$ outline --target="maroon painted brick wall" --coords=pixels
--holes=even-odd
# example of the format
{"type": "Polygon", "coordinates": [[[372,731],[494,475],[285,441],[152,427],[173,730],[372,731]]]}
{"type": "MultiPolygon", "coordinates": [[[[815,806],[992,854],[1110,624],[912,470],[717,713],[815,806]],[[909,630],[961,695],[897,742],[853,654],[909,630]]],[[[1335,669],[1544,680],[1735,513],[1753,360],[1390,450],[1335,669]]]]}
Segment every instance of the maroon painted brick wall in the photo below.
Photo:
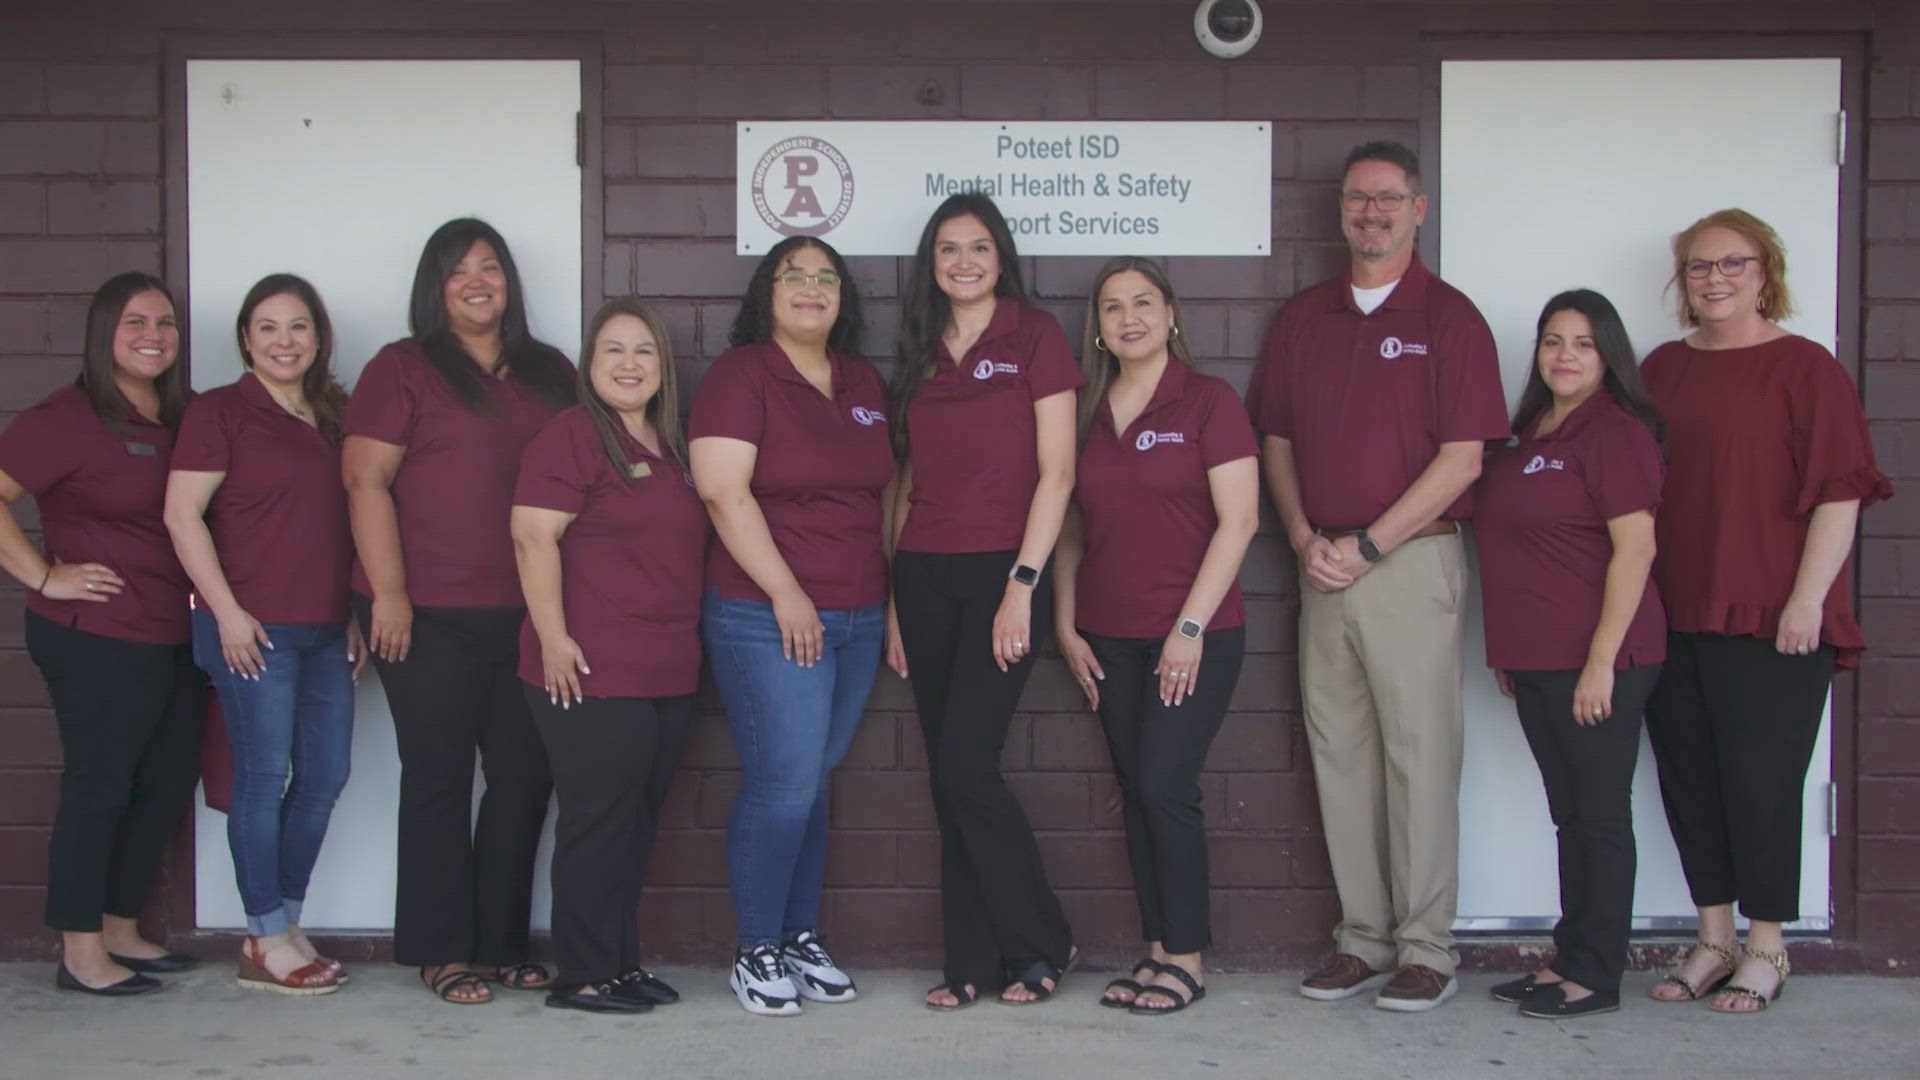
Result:
{"type": "MultiPolygon", "coordinates": [[[[1417,144],[1433,103],[1435,62],[1459,41],[1517,34],[1514,56],[1551,56],[1600,43],[1723,41],[1736,33],[1787,56],[1843,40],[1868,42],[1863,347],[1857,362],[1885,469],[1906,487],[1920,480],[1920,18],[1889,0],[1809,6],[1775,2],[1620,5],[1591,2],[1267,4],[1267,39],[1243,61],[1211,61],[1191,41],[1189,0],[1112,3],[611,5],[571,1],[522,6],[460,0],[430,7],[348,0],[320,12],[201,0],[173,4],[165,15],[99,0],[75,0],[17,16],[0,39],[0,422],[72,374],[85,293],[112,271],[162,266],[162,50],[168,31],[338,35],[350,41],[454,25],[479,34],[595,34],[604,44],[604,291],[647,294],[664,308],[691,381],[720,351],[751,261],[732,254],[733,120],[752,117],[1204,119],[1241,116],[1274,121],[1272,256],[1173,260],[1189,338],[1206,367],[1243,387],[1267,317],[1284,296],[1338,268],[1344,255],[1331,205],[1339,158],[1356,140],[1383,136],[1417,144]]],[[[1299,716],[1291,559],[1270,529],[1257,538],[1243,575],[1249,597],[1249,661],[1203,783],[1214,857],[1217,960],[1270,967],[1321,950],[1335,912],[1299,716]]],[[[1836,860],[1841,938],[1857,964],[1920,959],[1920,490],[1867,515],[1859,567],[1863,614],[1875,643],[1853,693],[1841,686],[1839,723],[1858,726],[1851,759],[1834,763],[1846,806],[1836,860]]],[[[905,684],[883,672],[866,722],[835,782],[826,929],[850,954],[925,962],[937,946],[937,849],[919,736],[905,684]]],[[[1081,941],[1116,959],[1137,931],[1103,740],[1057,660],[1037,670],[1007,745],[1006,771],[1028,809],[1081,941]]],[[[18,591],[0,591],[0,954],[45,950],[37,912],[59,752],[40,682],[19,649],[18,591]]],[[[725,726],[709,705],[668,809],[642,921],[651,941],[670,953],[711,955],[732,939],[721,840],[737,777],[725,726]]],[[[904,259],[858,258],[854,270],[869,302],[869,351],[883,354],[897,324],[904,259]]],[[[1030,259],[1040,299],[1073,328],[1096,259],[1030,259]]]]}

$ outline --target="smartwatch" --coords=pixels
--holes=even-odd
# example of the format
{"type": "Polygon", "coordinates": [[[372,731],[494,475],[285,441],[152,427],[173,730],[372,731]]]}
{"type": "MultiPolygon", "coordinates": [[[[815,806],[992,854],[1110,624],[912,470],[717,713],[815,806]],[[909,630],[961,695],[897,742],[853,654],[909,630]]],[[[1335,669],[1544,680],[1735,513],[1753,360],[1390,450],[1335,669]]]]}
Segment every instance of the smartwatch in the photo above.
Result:
{"type": "Polygon", "coordinates": [[[1022,585],[1030,587],[1037,585],[1040,571],[1032,567],[1021,564],[1016,564],[1011,569],[1008,576],[1012,580],[1022,585]]]}
{"type": "Polygon", "coordinates": [[[1367,532],[1363,529],[1354,533],[1360,555],[1369,563],[1376,563],[1381,559],[1383,554],[1367,532]]]}
{"type": "Polygon", "coordinates": [[[1181,618],[1176,626],[1177,632],[1183,637],[1193,640],[1197,640],[1201,638],[1204,628],[1200,622],[1190,618],[1181,618]]]}

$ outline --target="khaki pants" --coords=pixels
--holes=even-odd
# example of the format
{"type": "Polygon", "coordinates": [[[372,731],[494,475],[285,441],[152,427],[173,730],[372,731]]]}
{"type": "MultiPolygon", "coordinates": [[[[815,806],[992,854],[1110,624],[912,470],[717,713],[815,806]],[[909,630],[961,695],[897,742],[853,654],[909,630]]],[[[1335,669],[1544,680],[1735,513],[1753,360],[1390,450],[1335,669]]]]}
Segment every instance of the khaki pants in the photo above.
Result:
{"type": "Polygon", "coordinates": [[[1463,540],[1458,533],[1411,540],[1391,553],[1347,590],[1323,594],[1302,579],[1299,652],[1305,716],[1331,865],[1343,913],[1335,932],[1337,950],[1358,956],[1378,971],[1418,963],[1450,975],[1456,966],[1452,931],[1458,892],[1458,797],[1463,747],[1461,676],[1462,605],[1467,576],[1463,540]]]}

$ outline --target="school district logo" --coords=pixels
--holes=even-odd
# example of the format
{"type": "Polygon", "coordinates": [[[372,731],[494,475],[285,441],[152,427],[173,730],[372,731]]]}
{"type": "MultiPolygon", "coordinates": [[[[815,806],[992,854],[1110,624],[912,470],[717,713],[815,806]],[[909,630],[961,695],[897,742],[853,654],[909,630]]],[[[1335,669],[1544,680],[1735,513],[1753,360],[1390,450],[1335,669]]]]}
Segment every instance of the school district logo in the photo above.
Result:
{"type": "Polygon", "coordinates": [[[975,366],[972,372],[973,377],[977,380],[985,381],[991,378],[996,374],[1019,374],[1019,367],[1015,364],[994,362],[987,359],[982,359],[975,366]]]}
{"type": "Polygon", "coordinates": [[[870,426],[876,423],[884,423],[886,418],[884,413],[859,406],[854,406],[850,412],[855,421],[864,426],[870,426]]]}
{"type": "Polygon", "coordinates": [[[1184,444],[1185,440],[1184,432],[1157,432],[1150,430],[1144,430],[1135,438],[1135,450],[1144,452],[1158,445],[1184,444]]]}
{"type": "Polygon", "coordinates": [[[1429,348],[1424,344],[1404,342],[1396,336],[1389,336],[1382,341],[1379,350],[1380,357],[1391,360],[1396,359],[1403,355],[1426,356],[1429,348]]]}
{"type": "Polygon", "coordinates": [[[754,207],[766,226],[783,235],[823,236],[844,221],[851,208],[854,192],[854,180],[850,165],[838,149],[823,140],[808,136],[797,136],[778,142],[762,155],[752,172],[750,188],[754,207]]]}
{"type": "Polygon", "coordinates": [[[1564,461],[1560,459],[1546,459],[1540,455],[1535,455],[1523,468],[1523,474],[1531,475],[1546,469],[1564,471],[1564,461]]]}

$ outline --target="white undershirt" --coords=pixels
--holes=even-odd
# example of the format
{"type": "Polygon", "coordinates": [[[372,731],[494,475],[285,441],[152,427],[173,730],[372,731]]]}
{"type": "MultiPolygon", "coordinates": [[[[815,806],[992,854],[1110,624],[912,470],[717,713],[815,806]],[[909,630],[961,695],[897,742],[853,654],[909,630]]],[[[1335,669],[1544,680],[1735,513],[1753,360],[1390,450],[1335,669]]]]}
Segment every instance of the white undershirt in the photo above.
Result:
{"type": "Polygon", "coordinates": [[[1364,314],[1371,314],[1385,301],[1397,285],[1399,278],[1382,286],[1371,288],[1363,288],[1356,285],[1350,286],[1355,304],[1364,314]]]}

